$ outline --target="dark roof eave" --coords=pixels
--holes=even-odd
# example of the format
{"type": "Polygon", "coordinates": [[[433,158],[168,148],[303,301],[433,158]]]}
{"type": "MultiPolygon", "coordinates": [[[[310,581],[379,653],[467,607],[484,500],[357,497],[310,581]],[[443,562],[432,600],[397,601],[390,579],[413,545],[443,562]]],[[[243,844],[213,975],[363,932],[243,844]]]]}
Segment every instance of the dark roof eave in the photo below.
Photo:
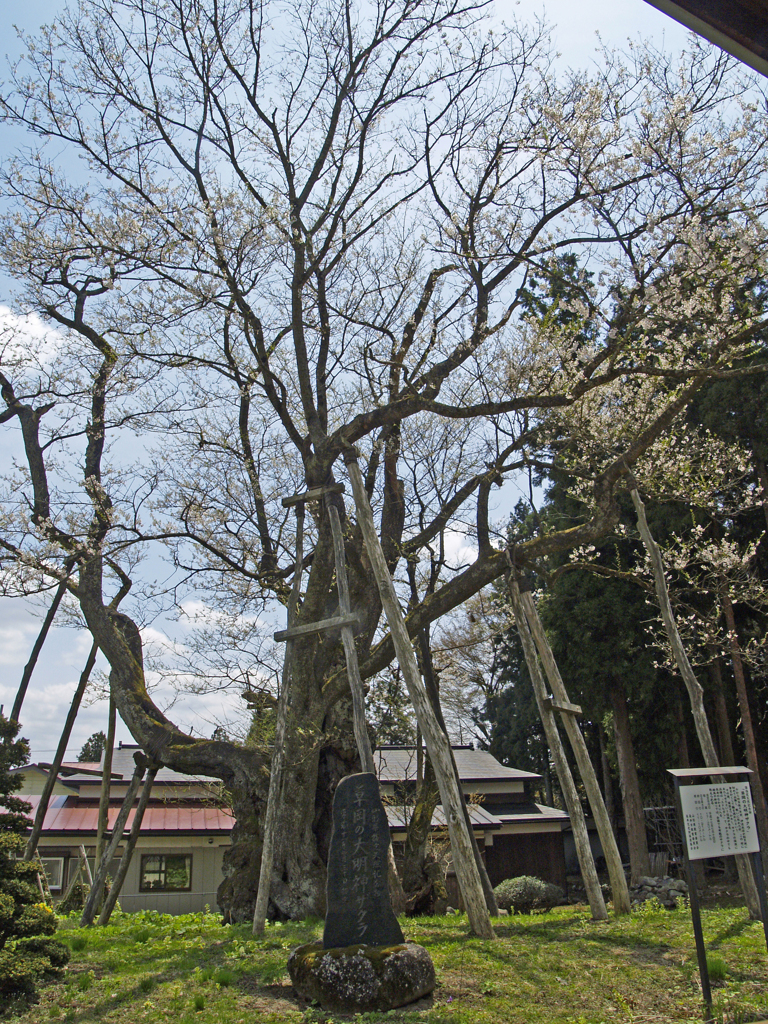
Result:
{"type": "Polygon", "coordinates": [[[764,76],[768,76],[768,46],[762,44],[756,37],[768,38],[768,18],[763,10],[758,10],[753,0],[730,0],[726,4],[721,0],[645,0],[651,5],[676,21],[719,47],[764,76]]]}

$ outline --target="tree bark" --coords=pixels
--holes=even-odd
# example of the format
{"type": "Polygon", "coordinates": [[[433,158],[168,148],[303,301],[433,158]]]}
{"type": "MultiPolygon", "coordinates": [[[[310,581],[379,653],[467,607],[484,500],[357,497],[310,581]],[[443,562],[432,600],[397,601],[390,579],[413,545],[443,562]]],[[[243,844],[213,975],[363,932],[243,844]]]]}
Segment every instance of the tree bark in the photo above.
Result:
{"type": "Polygon", "coordinates": [[[513,611],[544,731],[569,815],[582,877],[593,919],[606,920],[608,915],[593,857],[583,810],[567,760],[553,711],[549,703],[536,649],[522,601],[518,582],[511,572],[509,579],[509,589],[513,611]]]}
{"type": "Polygon", "coordinates": [[[425,871],[426,856],[433,814],[439,802],[440,796],[431,762],[428,757],[425,761],[422,781],[417,783],[415,800],[410,819],[407,824],[403,861],[403,884],[408,914],[433,913],[435,899],[441,895],[434,892],[434,880],[428,877],[425,871]]]}
{"type": "Polygon", "coordinates": [[[708,666],[712,687],[717,735],[722,764],[732,766],[736,764],[733,744],[732,731],[725,696],[720,658],[712,651],[713,659],[708,666]]]}
{"type": "MultiPolygon", "coordinates": [[[[703,702],[703,690],[692,669],[679,633],[667,588],[661,551],[653,538],[647,522],[644,505],[639,495],[636,482],[630,477],[630,493],[636,513],[639,533],[650,558],[654,579],[655,588],[662,618],[675,660],[688,692],[697,735],[706,767],[715,768],[720,766],[712,738],[703,702]]],[[[736,859],[742,893],[751,919],[762,920],[759,897],[749,857],[740,854],[736,859]]]]}
{"type": "Polygon", "coordinates": [[[720,593],[720,600],[727,626],[732,663],[739,703],[746,753],[747,765],[751,770],[750,785],[754,802],[764,876],[768,876],[768,811],[762,781],[742,657],[738,637],[733,607],[727,587],[723,586],[720,593]]]}
{"type": "Polygon", "coordinates": [[[613,781],[606,745],[605,731],[601,722],[598,722],[598,733],[601,763],[601,770],[603,785],[603,790],[604,798],[609,819],[614,835],[617,835],[616,816],[613,781]]]}
{"type": "Polygon", "coordinates": [[[684,768],[690,767],[690,756],[688,746],[683,700],[677,692],[675,706],[679,733],[678,738],[678,759],[679,767],[684,768]]]}
{"type": "Polygon", "coordinates": [[[650,875],[650,863],[644,815],[630,726],[625,690],[621,680],[614,678],[610,690],[610,697],[613,710],[613,721],[625,822],[629,847],[631,875],[631,884],[637,884],[638,877],[650,875]]]}

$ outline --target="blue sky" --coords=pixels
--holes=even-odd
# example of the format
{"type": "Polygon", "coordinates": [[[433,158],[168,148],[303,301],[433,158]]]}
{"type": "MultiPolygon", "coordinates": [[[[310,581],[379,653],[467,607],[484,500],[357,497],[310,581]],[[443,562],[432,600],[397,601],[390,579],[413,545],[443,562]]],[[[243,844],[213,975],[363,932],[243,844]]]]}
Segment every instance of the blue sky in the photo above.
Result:
{"type": "MultiPolygon", "coordinates": [[[[622,48],[628,38],[651,37],[658,46],[675,53],[684,47],[688,32],[642,0],[553,0],[545,5],[499,0],[495,4],[499,18],[544,16],[553,27],[554,42],[564,64],[574,67],[592,67],[597,59],[598,31],[605,45],[622,48]]],[[[90,645],[90,638],[80,629],[60,627],[53,630],[32,680],[22,717],[22,733],[32,741],[32,760],[44,760],[52,758],[62,723],[90,645]]],[[[33,607],[20,602],[0,601],[0,702],[9,712],[21,674],[41,622],[33,607]]],[[[13,25],[30,32],[56,15],[64,6],[60,0],[25,0],[24,5],[7,2],[0,6],[0,54],[12,57],[20,51],[13,25]]],[[[222,698],[216,695],[187,699],[177,704],[172,713],[182,728],[196,725],[199,732],[210,734],[222,698]]],[[[80,712],[67,756],[74,758],[86,738],[97,729],[106,728],[106,701],[95,699],[80,712]]],[[[120,722],[116,738],[130,743],[132,737],[120,722]]],[[[0,304],[7,302],[7,283],[0,279],[0,304]]],[[[172,698],[169,692],[158,699],[161,704],[172,698]]],[[[8,136],[0,144],[0,151],[7,149],[8,136]]],[[[5,78],[5,59],[0,78],[5,78]]]]}

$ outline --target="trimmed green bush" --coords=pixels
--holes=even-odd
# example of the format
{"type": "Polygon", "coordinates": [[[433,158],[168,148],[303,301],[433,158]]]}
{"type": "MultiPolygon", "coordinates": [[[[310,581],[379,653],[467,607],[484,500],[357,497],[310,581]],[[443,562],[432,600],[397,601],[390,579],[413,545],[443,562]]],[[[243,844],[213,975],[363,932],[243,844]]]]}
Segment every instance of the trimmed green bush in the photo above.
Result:
{"type": "Polygon", "coordinates": [[[520,876],[515,878],[503,880],[494,890],[499,908],[507,910],[512,913],[531,913],[535,910],[547,911],[558,905],[564,897],[563,890],[554,884],[545,882],[538,878],[531,876],[520,876]]]}
{"type": "Polygon", "coordinates": [[[21,777],[9,775],[11,768],[25,764],[30,752],[25,740],[17,740],[18,725],[0,714],[0,1004],[19,997],[30,999],[34,997],[36,984],[44,975],[59,972],[69,959],[69,949],[49,937],[56,931],[57,921],[52,909],[41,901],[36,879],[38,869],[35,864],[18,859],[26,845],[25,835],[29,825],[28,815],[30,804],[13,795],[21,787],[21,777]]]}

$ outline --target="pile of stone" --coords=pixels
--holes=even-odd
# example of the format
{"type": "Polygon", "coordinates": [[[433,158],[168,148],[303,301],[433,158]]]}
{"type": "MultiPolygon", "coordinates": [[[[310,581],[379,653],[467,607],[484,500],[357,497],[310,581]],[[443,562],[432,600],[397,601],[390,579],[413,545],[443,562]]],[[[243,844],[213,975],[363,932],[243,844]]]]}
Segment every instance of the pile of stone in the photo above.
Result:
{"type": "Polygon", "coordinates": [[[651,899],[655,898],[665,907],[672,909],[676,907],[678,898],[685,896],[688,892],[688,885],[684,880],[672,878],[668,876],[662,877],[640,876],[636,884],[630,888],[630,900],[633,905],[641,904],[651,899]]]}

